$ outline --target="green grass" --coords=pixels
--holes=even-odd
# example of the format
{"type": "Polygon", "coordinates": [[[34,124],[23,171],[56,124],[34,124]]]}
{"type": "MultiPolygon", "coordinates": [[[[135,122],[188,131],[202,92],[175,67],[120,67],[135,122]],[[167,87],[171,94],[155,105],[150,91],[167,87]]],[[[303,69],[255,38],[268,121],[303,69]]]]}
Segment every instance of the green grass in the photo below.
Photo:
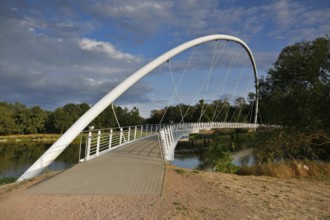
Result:
{"type": "Polygon", "coordinates": [[[181,169],[175,169],[173,170],[177,172],[176,173],[180,174],[184,174],[185,172],[185,170],[181,169]]]}
{"type": "Polygon", "coordinates": [[[197,169],[195,167],[192,171],[192,173],[193,173],[197,174],[201,172],[197,169]]]}
{"type": "MultiPolygon", "coordinates": [[[[48,143],[46,142],[52,143],[56,141],[61,135],[62,134],[17,134],[13,135],[0,135],[0,143],[4,143],[27,142],[43,142],[48,143]]],[[[78,135],[73,141],[72,143],[80,144],[80,135],[78,135]]],[[[83,140],[86,140],[87,134],[84,134],[83,140]]]]}
{"type": "Polygon", "coordinates": [[[174,205],[176,210],[179,211],[183,211],[183,212],[188,210],[188,208],[182,204],[178,202],[173,202],[174,205]]]}
{"type": "Polygon", "coordinates": [[[0,178],[0,185],[2,185],[14,182],[18,179],[17,178],[11,177],[4,177],[0,178]]]}

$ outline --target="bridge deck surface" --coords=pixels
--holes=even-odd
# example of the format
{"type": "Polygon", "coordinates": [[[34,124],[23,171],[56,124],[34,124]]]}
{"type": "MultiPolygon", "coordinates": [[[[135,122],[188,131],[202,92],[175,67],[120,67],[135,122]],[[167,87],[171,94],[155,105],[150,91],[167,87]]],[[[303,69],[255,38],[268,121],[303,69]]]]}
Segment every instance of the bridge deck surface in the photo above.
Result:
{"type": "Polygon", "coordinates": [[[87,162],[79,164],[48,180],[32,187],[27,191],[28,193],[49,194],[138,194],[148,194],[161,195],[164,180],[165,166],[160,157],[160,150],[157,136],[153,136],[130,143],[87,162]]]}

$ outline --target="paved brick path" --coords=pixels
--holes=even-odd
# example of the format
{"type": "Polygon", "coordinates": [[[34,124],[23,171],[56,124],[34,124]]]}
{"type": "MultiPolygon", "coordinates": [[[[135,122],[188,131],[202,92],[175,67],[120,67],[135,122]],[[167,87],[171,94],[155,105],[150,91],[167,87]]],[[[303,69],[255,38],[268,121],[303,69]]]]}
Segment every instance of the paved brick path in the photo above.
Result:
{"type": "Polygon", "coordinates": [[[120,148],[105,154],[99,157],[87,162],[79,164],[48,180],[30,188],[26,193],[51,194],[110,194],[114,195],[131,194],[145,195],[150,194],[157,195],[161,195],[164,181],[165,166],[160,157],[160,151],[157,136],[153,136],[126,145],[120,148]]]}

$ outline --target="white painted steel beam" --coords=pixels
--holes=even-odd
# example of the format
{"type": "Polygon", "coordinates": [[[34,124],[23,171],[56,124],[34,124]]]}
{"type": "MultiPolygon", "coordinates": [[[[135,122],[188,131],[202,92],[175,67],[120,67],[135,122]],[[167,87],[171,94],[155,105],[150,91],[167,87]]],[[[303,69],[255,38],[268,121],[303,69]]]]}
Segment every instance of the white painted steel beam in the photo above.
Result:
{"type": "MultiPolygon", "coordinates": [[[[256,88],[256,94],[258,98],[258,74],[255,61],[251,51],[245,42],[240,39],[239,38],[227,35],[209,35],[192,40],[182,44],[170,50],[152,61],[134,73],[129,77],[108,93],[74,123],[52,146],[16,181],[22,181],[37,176],[62,153],[67,146],[78,136],[81,131],[85,128],[106,108],[133,85],[150,72],[171,58],[184,51],[197,45],[216,40],[226,40],[235,42],[243,46],[243,47],[247,52],[253,66],[256,88]]],[[[257,120],[258,106],[258,99],[256,97],[255,120],[255,124],[257,120]]]]}

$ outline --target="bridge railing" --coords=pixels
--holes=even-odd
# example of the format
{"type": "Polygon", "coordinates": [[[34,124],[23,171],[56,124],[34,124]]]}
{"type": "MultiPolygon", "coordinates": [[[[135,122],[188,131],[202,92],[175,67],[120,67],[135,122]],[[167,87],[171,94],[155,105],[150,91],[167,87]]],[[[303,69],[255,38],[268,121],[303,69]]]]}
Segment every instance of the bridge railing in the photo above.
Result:
{"type": "Polygon", "coordinates": [[[84,152],[82,152],[83,156],[79,160],[80,162],[84,162],[99,156],[133,141],[153,135],[158,135],[161,149],[162,159],[170,161],[174,159],[174,151],[178,142],[182,137],[187,136],[192,133],[197,133],[201,130],[208,130],[216,128],[246,128],[255,129],[265,125],[245,123],[212,122],[206,123],[190,123],[168,124],[152,124],[111,128],[90,130],[82,132],[80,148],[84,145],[84,152]]]}
{"type": "Polygon", "coordinates": [[[255,129],[259,127],[259,124],[243,123],[238,123],[218,122],[210,122],[206,123],[189,123],[173,124],[167,125],[163,127],[159,130],[159,136],[160,142],[165,160],[171,161],[174,160],[174,151],[177,144],[179,140],[183,137],[188,135],[192,133],[197,133],[201,130],[207,130],[215,128],[248,128],[255,129]]]}
{"type": "Polygon", "coordinates": [[[91,130],[83,131],[80,145],[80,150],[84,144],[84,149],[83,156],[79,160],[80,162],[84,162],[94,158],[119,147],[136,140],[150,136],[158,134],[158,130],[162,127],[158,124],[149,124],[145,125],[141,125],[112,128],[102,129],[95,129],[91,130]]]}

